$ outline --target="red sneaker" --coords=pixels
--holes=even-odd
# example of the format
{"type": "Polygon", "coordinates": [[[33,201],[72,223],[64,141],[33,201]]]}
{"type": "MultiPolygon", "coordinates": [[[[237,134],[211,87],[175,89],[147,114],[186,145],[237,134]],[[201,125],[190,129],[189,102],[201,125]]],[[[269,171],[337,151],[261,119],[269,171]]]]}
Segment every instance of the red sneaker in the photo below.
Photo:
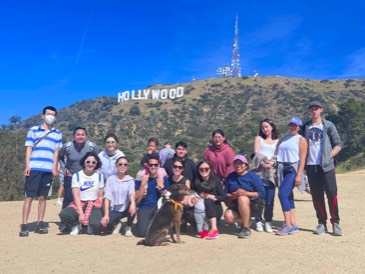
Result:
{"type": "Polygon", "coordinates": [[[209,231],[208,230],[204,230],[204,231],[199,232],[199,236],[201,239],[205,239],[207,236],[209,231]]]}
{"type": "Polygon", "coordinates": [[[208,233],[206,237],[206,239],[215,239],[219,237],[219,231],[217,230],[213,230],[211,229],[208,233]]]}

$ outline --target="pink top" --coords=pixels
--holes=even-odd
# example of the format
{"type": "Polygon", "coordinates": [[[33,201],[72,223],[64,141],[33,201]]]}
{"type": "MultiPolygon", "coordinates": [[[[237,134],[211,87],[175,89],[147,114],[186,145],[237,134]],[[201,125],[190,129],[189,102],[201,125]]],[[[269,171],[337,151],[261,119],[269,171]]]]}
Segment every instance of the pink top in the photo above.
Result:
{"type": "Polygon", "coordinates": [[[218,149],[213,145],[208,146],[205,150],[204,152],[203,159],[211,162],[215,173],[220,180],[222,180],[226,178],[230,173],[234,171],[233,166],[233,160],[235,156],[235,154],[232,148],[227,144],[223,144],[223,146],[219,149],[218,149]]]}

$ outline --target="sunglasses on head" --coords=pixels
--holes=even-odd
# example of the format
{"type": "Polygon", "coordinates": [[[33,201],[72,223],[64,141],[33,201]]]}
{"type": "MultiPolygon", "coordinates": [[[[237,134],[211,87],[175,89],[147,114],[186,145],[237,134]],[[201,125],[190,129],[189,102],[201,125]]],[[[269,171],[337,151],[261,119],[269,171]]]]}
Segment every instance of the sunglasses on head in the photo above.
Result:
{"type": "Polygon", "coordinates": [[[93,161],[87,160],[84,162],[87,164],[91,164],[96,165],[97,163],[97,161],[93,161]]]}
{"type": "Polygon", "coordinates": [[[118,166],[123,166],[127,167],[128,165],[128,163],[118,163],[118,166]]]}
{"type": "Polygon", "coordinates": [[[210,168],[199,168],[199,171],[202,172],[206,172],[210,171],[210,168]]]}
{"type": "Polygon", "coordinates": [[[158,167],[159,164],[148,164],[149,167],[158,167]]]}
{"type": "Polygon", "coordinates": [[[173,165],[173,169],[182,170],[185,168],[183,166],[173,165]]]}

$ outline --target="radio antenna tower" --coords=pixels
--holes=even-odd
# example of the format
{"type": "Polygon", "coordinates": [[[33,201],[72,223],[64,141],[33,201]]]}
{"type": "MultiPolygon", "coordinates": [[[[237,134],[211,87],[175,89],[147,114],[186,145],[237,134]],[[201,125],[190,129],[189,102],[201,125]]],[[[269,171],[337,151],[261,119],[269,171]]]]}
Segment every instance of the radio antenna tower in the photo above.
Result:
{"type": "Polygon", "coordinates": [[[240,59],[238,43],[238,15],[236,15],[235,26],[235,34],[233,48],[233,54],[231,68],[231,77],[241,77],[240,59]]]}

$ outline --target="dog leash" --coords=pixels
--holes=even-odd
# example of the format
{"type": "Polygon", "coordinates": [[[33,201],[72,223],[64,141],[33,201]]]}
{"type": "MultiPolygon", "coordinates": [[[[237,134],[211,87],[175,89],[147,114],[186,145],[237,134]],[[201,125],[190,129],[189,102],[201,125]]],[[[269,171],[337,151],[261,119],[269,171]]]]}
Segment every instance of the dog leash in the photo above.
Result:
{"type": "Polygon", "coordinates": [[[178,207],[182,208],[183,206],[183,204],[175,201],[176,200],[174,200],[170,198],[165,202],[170,202],[174,204],[174,209],[175,211],[178,207]]]}

